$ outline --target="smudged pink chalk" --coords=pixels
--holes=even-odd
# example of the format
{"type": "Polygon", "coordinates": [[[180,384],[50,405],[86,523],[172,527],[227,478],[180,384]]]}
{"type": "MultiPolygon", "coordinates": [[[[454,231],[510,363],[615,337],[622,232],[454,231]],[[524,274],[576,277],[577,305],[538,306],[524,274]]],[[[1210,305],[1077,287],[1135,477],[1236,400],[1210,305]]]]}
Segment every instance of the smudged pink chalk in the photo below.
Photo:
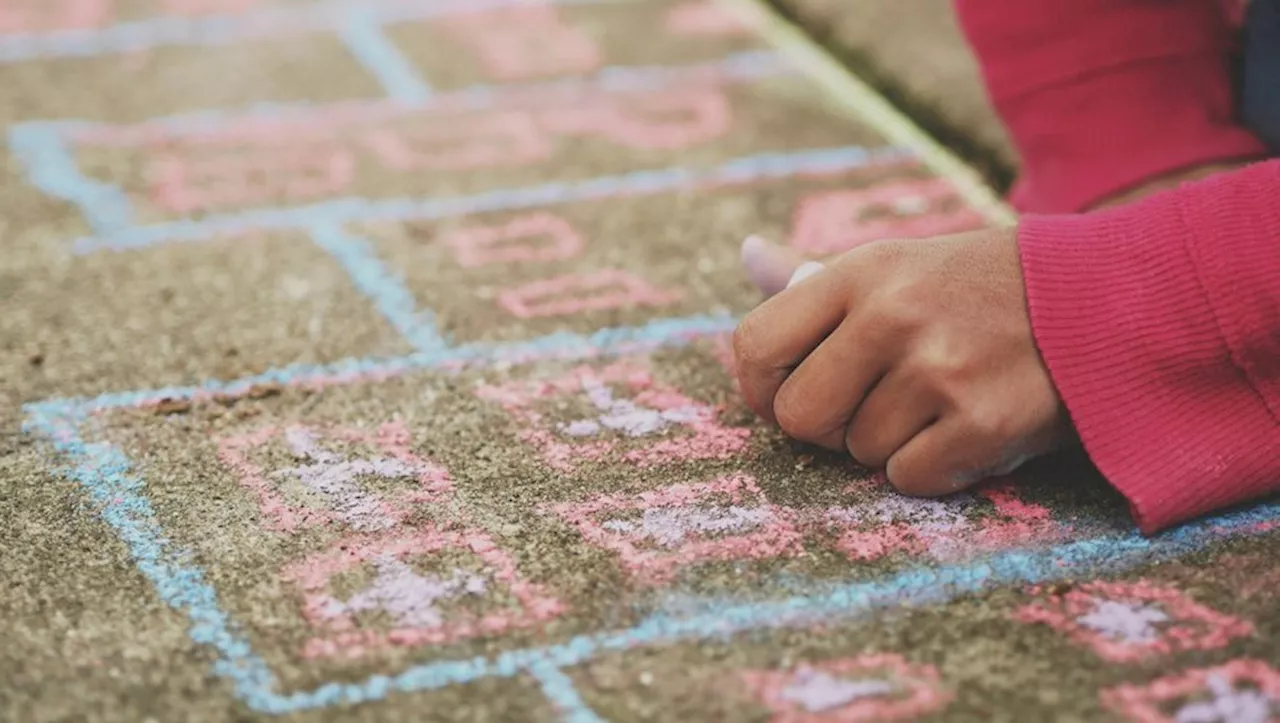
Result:
{"type": "Polygon", "coordinates": [[[487,115],[471,115],[451,121],[368,129],[359,135],[361,142],[385,168],[401,172],[431,170],[469,170],[484,168],[525,166],[548,158],[555,152],[552,139],[538,127],[532,115],[522,112],[503,112],[487,115]]]}
{"type": "Polygon", "coordinates": [[[339,194],[352,184],[355,174],[355,162],[351,154],[342,148],[293,146],[273,149],[258,149],[253,152],[221,153],[193,156],[164,153],[149,161],[145,173],[151,185],[151,199],[162,209],[181,214],[280,199],[303,200],[339,194]]]}
{"type": "Polygon", "coordinates": [[[501,225],[467,227],[453,232],[445,238],[445,243],[452,248],[459,265],[466,267],[476,267],[497,264],[558,261],[573,258],[581,254],[587,242],[564,218],[545,212],[521,215],[501,225]]]}
{"type": "MultiPolygon", "coordinates": [[[[570,135],[596,132],[599,117],[615,116],[631,107],[645,108],[647,96],[676,95],[696,107],[688,112],[697,119],[697,107],[710,107],[711,103],[696,96],[722,94],[716,87],[731,79],[725,66],[707,65],[683,70],[682,88],[653,91],[584,93],[581,88],[568,85],[511,86],[494,99],[495,107],[484,111],[474,111],[474,94],[467,90],[445,91],[434,96],[430,107],[409,106],[389,100],[358,100],[340,101],[297,111],[282,111],[270,115],[248,114],[208,126],[182,127],[152,120],[126,125],[99,124],[67,130],[67,137],[79,146],[152,149],[158,147],[195,148],[213,146],[231,151],[239,144],[261,147],[300,142],[336,144],[361,132],[382,127],[418,126],[430,123],[467,126],[476,117],[496,116],[513,113],[532,114],[539,128],[570,135]],[[683,86],[702,88],[696,94],[683,86]],[[566,105],[578,110],[566,112],[566,105]]],[[[915,162],[894,161],[911,167],[915,162]]]]}
{"type": "Polygon", "coordinates": [[[1231,640],[1254,635],[1254,626],[1247,621],[1230,616],[1194,602],[1188,595],[1174,588],[1158,586],[1145,580],[1130,583],[1097,581],[1083,584],[1061,595],[1052,595],[1040,602],[1023,607],[1014,614],[1015,619],[1028,623],[1043,623],[1065,634],[1075,642],[1089,647],[1100,657],[1113,662],[1132,662],[1189,650],[1210,650],[1225,647],[1231,640]]]}
{"type": "MultiPolygon", "coordinates": [[[[357,658],[384,648],[445,644],[537,626],[562,614],[568,608],[538,585],[525,581],[518,573],[514,560],[486,534],[475,530],[428,527],[370,537],[353,536],[284,569],[282,579],[297,585],[303,595],[303,618],[323,632],[306,643],[303,656],[357,658]],[[461,551],[476,557],[483,565],[482,576],[515,599],[518,609],[476,614],[462,610],[433,617],[420,610],[415,614],[413,601],[405,597],[411,590],[440,592],[442,582],[399,573],[409,569],[406,561],[448,551],[461,551]],[[387,567],[389,560],[404,566],[391,569],[379,592],[370,594],[362,609],[378,608],[401,612],[400,623],[382,631],[357,624],[355,614],[362,610],[335,598],[329,588],[335,576],[370,565],[387,567]]],[[[489,581],[482,587],[465,574],[451,591],[478,598],[491,588],[489,581]]],[[[439,594],[431,603],[439,602],[446,593],[439,594]]]]}
{"type": "Polygon", "coordinates": [[[634,96],[617,95],[601,102],[545,112],[540,121],[551,131],[565,135],[591,135],[601,137],[631,148],[654,150],[672,150],[692,147],[723,137],[731,128],[732,112],[728,99],[722,91],[709,88],[691,88],[634,96]]]}
{"type": "Polygon", "coordinates": [[[0,6],[0,33],[32,33],[62,30],[83,30],[101,27],[113,23],[116,12],[115,3],[111,0],[5,0],[0,6]]]}
{"type": "Polygon", "coordinates": [[[411,435],[401,422],[391,422],[380,426],[376,431],[340,428],[328,431],[331,438],[349,443],[368,445],[380,450],[391,459],[349,462],[320,449],[315,431],[299,427],[282,429],[271,425],[246,434],[219,439],[217,444],[219,458],[239,479],[240,484],[256,495],[264,523],[270,529],[289,533],[303,527],[341,522],[358,530],[390,529],[406,517],[415,505],[441,502],[454,488],[452,479],[443,467],[416,457],[410,450],[411,435]],[[311,459],[311,464],[269,473],[250,460],[251,453],[282,435],[297,456],[311,459]],[[387,501],[367,492],[354,481],[359,474],[379,474],[386,477],[415,479],[418,486],[387,501]],[[328,507],[321,509],[290,505],[279,490],[279,478],[291,474],[299,477],[303,484],[325,497],[328,507]]]}
{"type": "Polygon", "coordinates": [[[221,15],[243,14],[265,3],[261,0],[164,0],[163,7],[166,14],[186,16],[221,15]]]}
{"type": "MultiPolygon", "coordinates": [[[[894,495],[850,505],[800,512],[800,518],[805,524],[836,529],[841,533],[834,546],[854,560],[869,561],[895,554],[915,555],[926,554],[938,561],[952,561],[976,554],[1038,542],[1058,540],[1067,534],[1068,528],[1055,522],[1048,508],[1021,500],[1010,484],[980,488],[976,494],[961,494],[938,500],[910,498],[894,495]],[[981,497],[993,502],[997,515],[977,518],[968,515],[981,497]]],[[[846,493],[860,497],[873,492],[874,481],[848,487],[846,493]]]]}
{"type": "Polygon", "coordinates": [[[796,248],[818,256],[839,253],[874,241],[893,238],[904,239],[934,236],[981,228],[984,224],[982,217],[965,203],[960,203],[955,188],[945,179],[912,180],[890,182],[866,189],[813,192],[802,200],[796,213],[791,244],[796,248]],[[948,201],[957,201],[951,210],[941,210],[941,204],[948,201]]]}
{"type": "Polygon", "coordinates": [[[448,577],[417,574],[407,563],[388,555],[376,560],[377,576],[371,584],[345,601],[329,599],[320,614],[327,620],[362,612],[383,611],[392,616],[399,626],[418,627],[440,627],[444,623],[442,611],[438,608],[437,603],[465,595],[482,596],[488,586],[484,578],[455,568],[448,577]]]}
{"type": "Polygon", "coordinates": [[[563,376],[552,379],[510,383],[500,386],[482,386],[477,392],[481,398],[499,403],[526,428],[521,434],[525,442],[540,450],[544,463],[561,472],[572,472],[579,462],[603,460],[616,451],[615,440],[592,438],[611,429],[635,436],[650,436],[674,427],[691,435],[666,439],[622,454],[622,460],[645,468],[687,460],[728,458],[745,448],[751,430],[744,428],[727,428],[719,424],[717,409],[698,403],[656,380],[644,365],[619,361],[598,370],[584,365],[563,376]],[[585,395],[602,414],[585,420],[577,420],[553,429],[537,409],[540,403],[575,394],[585,395]],[[633,401],[615,400],[609,385],[623,385],[630,393],[633,401]]]}
{"type": "Polygon", "coordinates": [[[652,584],[669,580],[679,569],[709,561],[765,559],[801,553],[801,536],[792,526],[787,510],[769,503],[750,474],[733,474],[704,483],[673,485],[632,496],[605,494],[580,503],[563,503],[540,507],[542,512],[554,514],[575,527],[586,541],[618,554],[625,569],[639,581],[652,584]],[[640,521],[629,521],[623,515],[640,512],[640,521]],[[645,546],[646,541],[657,541],[655,546],[645,546]],[[727,533],[719,537],[711,536],[719,532],[727,533]]]}
{"type": "Polygon", "coordinates": [[[794,671],[748,670],[739,673],[739,677],[752,696],[770,709],[772,723],[856,723],[906,720],[942,710],[953,700],[954,694],[942,686],[940,674],[934,666],[910,663],[899,654],[884,653],[805,664],[794,671]]]}
{"type": "Polygon", "coordinates": [[[640,306],[659,307],[678,302],[683,296],[677,291],[660,289],[626,271],[615,269],[606,269],[582,275],[572,274],[538,281],[501,292],[498,298],[499,305],[518,318],[525,319],[567,315],[640,306]]]}
{"type": "Polygon", "coordinates": [[[535,4],[453,16],[444,22],[452,37],[469,45],[495,79],[507,81],[520,80],[565,74],[582,74],[591,72],[603,66],[603,56],[593,39],[582,31],[564,22],[557,7],[547,4],[535,4]]]}
{"type": "Polygon", "coordinates": [[[1145,686],[1125,684],[1104,691],[1101,697],[1103,705],[1115,713],[1137,723],[1273,723],[1280,715],[1280,672],[1264,661],[1251,659],[1236,659],[1220,666],[1194,669],[1160,678],[1145,686]]]}
{"type": "Polygon", "coordinates": [[[671,8],[666,17],[666,29],[675,35],[740,37],[752,35],[751,27],[713,0],[692,0],[671,8]]]}

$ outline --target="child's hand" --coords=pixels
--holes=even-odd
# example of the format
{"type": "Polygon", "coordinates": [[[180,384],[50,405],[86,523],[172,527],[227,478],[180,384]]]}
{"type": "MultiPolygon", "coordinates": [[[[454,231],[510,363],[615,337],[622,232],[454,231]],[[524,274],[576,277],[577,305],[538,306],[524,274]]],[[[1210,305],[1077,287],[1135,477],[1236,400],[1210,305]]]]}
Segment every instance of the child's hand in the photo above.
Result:
{"type": "MultiPolygon", "coordinates": [[[[1069,419],[1037,350],[1028,313],[1015,230],[990,230],[927,240],[876,243],[853,250],[769,299],[745,318],[735,334],[735,351],[742,390],[750,407],[795,438],[836,450],[847,450],[866,467],[886,467],[889,481],[904,493],[928,496],[953,492],[991,476],[1004,475],[1031,458],[1070,444],[1073,439],[1069,419]]],[[[756,238],[744,245],[744,263],[767,294],[779,291],[803,260],[756,238]]]]}

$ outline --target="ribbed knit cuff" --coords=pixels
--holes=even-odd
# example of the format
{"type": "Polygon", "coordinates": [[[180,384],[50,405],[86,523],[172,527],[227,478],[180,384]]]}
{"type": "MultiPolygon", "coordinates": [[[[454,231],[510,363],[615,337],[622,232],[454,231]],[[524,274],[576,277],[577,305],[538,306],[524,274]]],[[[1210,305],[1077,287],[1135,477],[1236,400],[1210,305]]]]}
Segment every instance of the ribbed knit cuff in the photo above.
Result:
{"type": "Polygon", "coordinates": [[[1220,183],[1214,194],[1192,186],[1111,211],[1075,216],[1028,216],[1022,220],[1019,239],[1033,324],[1039,348],[1090,457],[1107,479],[1129,500],[1135,520],[1146,534],[1280,488],[1280,430],[1258,391],[1238,365],[1216,318],[1214,304],[1202,283],[1195,244],[1217,216],[1251,218],[1252,229],[1228,228],[1225,233],[1257,234],[1258,214],[1240,206],[1241,191],[1220,183]]]}

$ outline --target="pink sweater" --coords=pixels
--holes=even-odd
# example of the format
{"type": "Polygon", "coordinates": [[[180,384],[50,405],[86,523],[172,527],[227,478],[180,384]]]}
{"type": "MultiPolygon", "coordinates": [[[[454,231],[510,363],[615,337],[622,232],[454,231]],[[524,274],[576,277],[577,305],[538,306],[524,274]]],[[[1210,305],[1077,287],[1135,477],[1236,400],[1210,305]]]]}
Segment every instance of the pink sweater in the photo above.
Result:
{"type": "Polygon", "coordinates": [[[1159,174],[1214,161],[1265,158],[1266,148],[1234,119],[1230,64],[1234,34],[1218,0],[956,0],[965,30],[980,59],[992,98],[1024,159],[1024,172],[1012,200],[1025,214],[1018,235],[1036,339],[1090,457],[1110,482],[1126,496],[1141,530],[1150,533],[1202,514],[1280,490],[1280,160],[1264,162],[1117,209],[1080,215],[1074,212],[1159,174]]]}

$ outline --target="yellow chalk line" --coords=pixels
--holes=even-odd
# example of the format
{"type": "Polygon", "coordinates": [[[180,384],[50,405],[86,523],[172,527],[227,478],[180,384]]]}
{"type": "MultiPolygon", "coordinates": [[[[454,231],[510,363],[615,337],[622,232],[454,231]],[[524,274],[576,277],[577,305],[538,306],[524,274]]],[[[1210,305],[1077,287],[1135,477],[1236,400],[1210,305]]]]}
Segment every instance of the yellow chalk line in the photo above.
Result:
{"type": "Polygon", "coordinates": [[[762,0],[719,0],[747,21],[754,30],[790,58],[793,63],[842,107],[865,122],[892,143],[913,149],[925,165],[953,183],[967,202],[993,223],[1000,225],[1010,225],[1016,222],[1016,214],[983,180],[979,173],[956,156],[860,79],[762,0]]]}

